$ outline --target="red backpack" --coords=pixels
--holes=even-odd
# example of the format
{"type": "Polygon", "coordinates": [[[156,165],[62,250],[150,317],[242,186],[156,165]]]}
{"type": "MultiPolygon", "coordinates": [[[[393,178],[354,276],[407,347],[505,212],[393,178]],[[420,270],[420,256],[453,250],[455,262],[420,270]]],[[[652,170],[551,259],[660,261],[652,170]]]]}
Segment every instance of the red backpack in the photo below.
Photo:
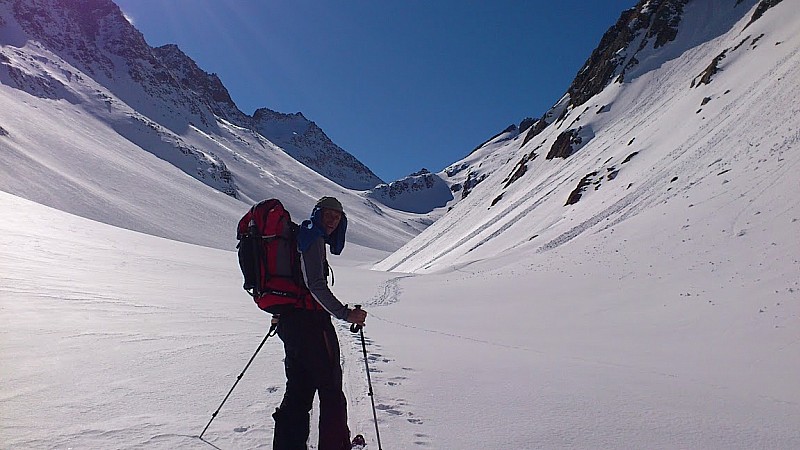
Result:
{"type": "Polygon", "coordinates": [[[239,264],[244,278],[243,288],[251,295],[259,308],[273,314],[279,314],[293,308],[316,309],[316,304],[304,283],[300,266],[300,255],[297,249],[296,237],[299,226],[291,221],[290,215],[278,199],[267,199],[253,206],[239,221],[237,231],[239,264]]]}

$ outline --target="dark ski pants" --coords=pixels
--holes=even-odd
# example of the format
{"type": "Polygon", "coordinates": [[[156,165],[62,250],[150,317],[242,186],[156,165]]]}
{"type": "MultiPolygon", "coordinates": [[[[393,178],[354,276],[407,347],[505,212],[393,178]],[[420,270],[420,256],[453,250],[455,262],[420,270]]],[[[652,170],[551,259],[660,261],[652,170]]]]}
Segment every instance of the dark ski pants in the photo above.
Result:
{"type": "Polygon", "coordinates": [[[338,339],[327,312],[296,310],[281,315],[278,327],[278,335],[284,343],[285,353],[286,391],[281,404],[273,415],[275,426],[273,450],[307,450],[307,442],[310,432],[310,414],[315,393],[319,395],[319,450],[349,450],[351,446],[347,421],[347,405],[342,389],[342,374],[338,339]]]}

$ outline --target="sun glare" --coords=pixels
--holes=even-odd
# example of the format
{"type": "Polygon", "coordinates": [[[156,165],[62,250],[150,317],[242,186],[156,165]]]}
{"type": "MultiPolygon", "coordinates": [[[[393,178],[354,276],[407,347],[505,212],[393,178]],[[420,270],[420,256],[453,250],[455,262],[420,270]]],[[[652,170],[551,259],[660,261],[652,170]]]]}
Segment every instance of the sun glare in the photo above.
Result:
{"type": "Polygon", "coordinates": [[[124,17],[131,25],[135,25],[135,22],[133,16],[128,13],[124,11],[122,11],[122,13],[124,17]]]}

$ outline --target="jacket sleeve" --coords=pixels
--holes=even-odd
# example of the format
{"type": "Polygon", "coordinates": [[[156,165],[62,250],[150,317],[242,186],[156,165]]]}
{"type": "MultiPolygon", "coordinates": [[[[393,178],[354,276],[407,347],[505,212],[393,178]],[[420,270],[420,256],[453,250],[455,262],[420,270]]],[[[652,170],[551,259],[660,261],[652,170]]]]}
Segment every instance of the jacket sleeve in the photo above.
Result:
{"type": "Polygon", "coordinates": [[[332,315],[342,320],[346,320],[349,311],[346,305],[342,304],[329,289],[324,271],[325,251],[326,252],[324,239],[320,237],[313,242],[305,251],[301,253],[301,263],[304,280],[314,299],[327,311],[332,315]]]}

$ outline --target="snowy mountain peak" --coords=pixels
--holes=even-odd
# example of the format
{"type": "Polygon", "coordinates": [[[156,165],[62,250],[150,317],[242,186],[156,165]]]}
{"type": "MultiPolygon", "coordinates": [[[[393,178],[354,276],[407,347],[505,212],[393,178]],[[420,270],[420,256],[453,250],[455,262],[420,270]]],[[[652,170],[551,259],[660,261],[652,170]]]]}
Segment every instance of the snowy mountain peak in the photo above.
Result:
{"type": "MultiPolygon", "coordinates": [[[[365,190],[382,181],[354,157],[332,142],[317,125],[300,114],[284,115],[262,109],[255,118],[239,111],[219,77],[204,71],[174,44],[152,49],[111,0],[0,0],[0,106],[5,113],[0,119],[0,143],[5,163],[0,170],[0,189],[84,217],[164,237],[218,247],[228,247],[233,236],[219,229],[220,224],[240,214],[241,201],[248,203],[271,197],[281,197],[295,214],[306,210],[317,198],[334,193],[350,204],[363,204],[366,200],[352,189],[365,190]],[[171,216],[186,223],[196,221],[200,210],[205,218],[192,231],[161,223],[158,218],[171,216]],[[148,218],[141,213],[155,205],[158,212],[148,218]]],[[[353,234],[375,248],[392,249],[419,231],[419,224],[408,225],[408,214],[385,210],[373,221],[374,208],[366,205],[363,214],[352,211],[353,234]],[[359,223],[379,221],[388,235],[373,241],[359,223]]]]}
{"type": "Polygon", "coordinates": [[[139,113],[170,130],[179,134],[189,126],[198,126],[207,132],[218,133],[217,117],[240,127],[266,132],[263,136],[279,145],[304,164],[342,186],[353,189],[366,189],[383,182],[351,155],[336,145],[314,124],[299,114],[294,137],[282,140],[268,133],[275,129],[284,130],[288,115],[260,110],[251,118],[238,109],[219,77],[204,71],[174,44],[151,49],[140,33],[126,20],[118,7],[109,0],[62,2],[55,0],[7,0],[15,17],[26,34],[46,49],[58,55],[81,72],[86,74],[139,113]]]}
{"type": "Polygon", "coordinates": [[[638,64],[637,53],[649,46],[656,50],[676,38],[677,28],[682,18],[684,7],[689,0],[642,0],[635,7],[623,12],[616,24],[604,34],[599,45],[593,52],[568,89],[572,106],[580,105],[606,87],[615,77],[624,76],[625,70],[638,64]]]}
{"type": "MultiPolygon", "coordinates": [[[[675,40],[689,0],[640,0],[637,5],[623,12],[615,25],[604,34],[599,44],[579,71],[568,89],[564,98],[542,116],[528,132],[525,140],[525,144],[571,109],[576,108],[604,90],[611,83],[624,83],[648,71],[665,60],[672,59],[692,47],[715,37],[734,24],[730,22],[708,20],[708,25],[722,26],[725,30],[694,23],[692,27],[706,28],[706,30],[697,30],[695,39],[689,39],[669,49],[663,49],[675,40]]],[[[702,0],[691,5],[709,9],[703,13],[727,18],[741,17],[757,0],[715,1],[702,0]]],[[[778,4],[782,0],[761,0],[753,13],[749,23],[755,21],[768,9],[778,4]]]]}
{"type": "Polygon", "coordinates": [[[307,119],[302,113],[286,114],[273,111],[267,108],[260,108],[253,113],[253,129],[282,148],[294,158],[326,177],[349,189],[360,190],[365,190],[384,182],[366,166],[333,142],[316,123],[307,119]]]}
{"type": "Polygon", "coordinates": [[[381,184],[367,192],[367,197],[374,199],[392,208],[413,213],[427,214],[438,208],[444,207],[454,198],[449,185],[438,174],[434,174],[423,167],[421,170],[400,179],[387,184],[381,184]]]}
{"type": "Polygon", "coordinates": [[[282,122],[288,122],[294,120],[305,123],[311,122],[300,112],[293,113],[282,113],[266,108],[259,108],[254,112],[253,117],[255,120],[265,122],[271,121],[282,122]]]}
{"type": "Polygon", "coordinates": [[[174,44],[169,44],[153,49],[154,55],[168,68],[170,72],[182,85],[186,89],[196,93],[202,102],[210,108],[216,116],[234,122],[243,122],[245,116],[237,107],[222,82],[216,74],[210,74],[200,69],[194,61],[174,44]]]}

